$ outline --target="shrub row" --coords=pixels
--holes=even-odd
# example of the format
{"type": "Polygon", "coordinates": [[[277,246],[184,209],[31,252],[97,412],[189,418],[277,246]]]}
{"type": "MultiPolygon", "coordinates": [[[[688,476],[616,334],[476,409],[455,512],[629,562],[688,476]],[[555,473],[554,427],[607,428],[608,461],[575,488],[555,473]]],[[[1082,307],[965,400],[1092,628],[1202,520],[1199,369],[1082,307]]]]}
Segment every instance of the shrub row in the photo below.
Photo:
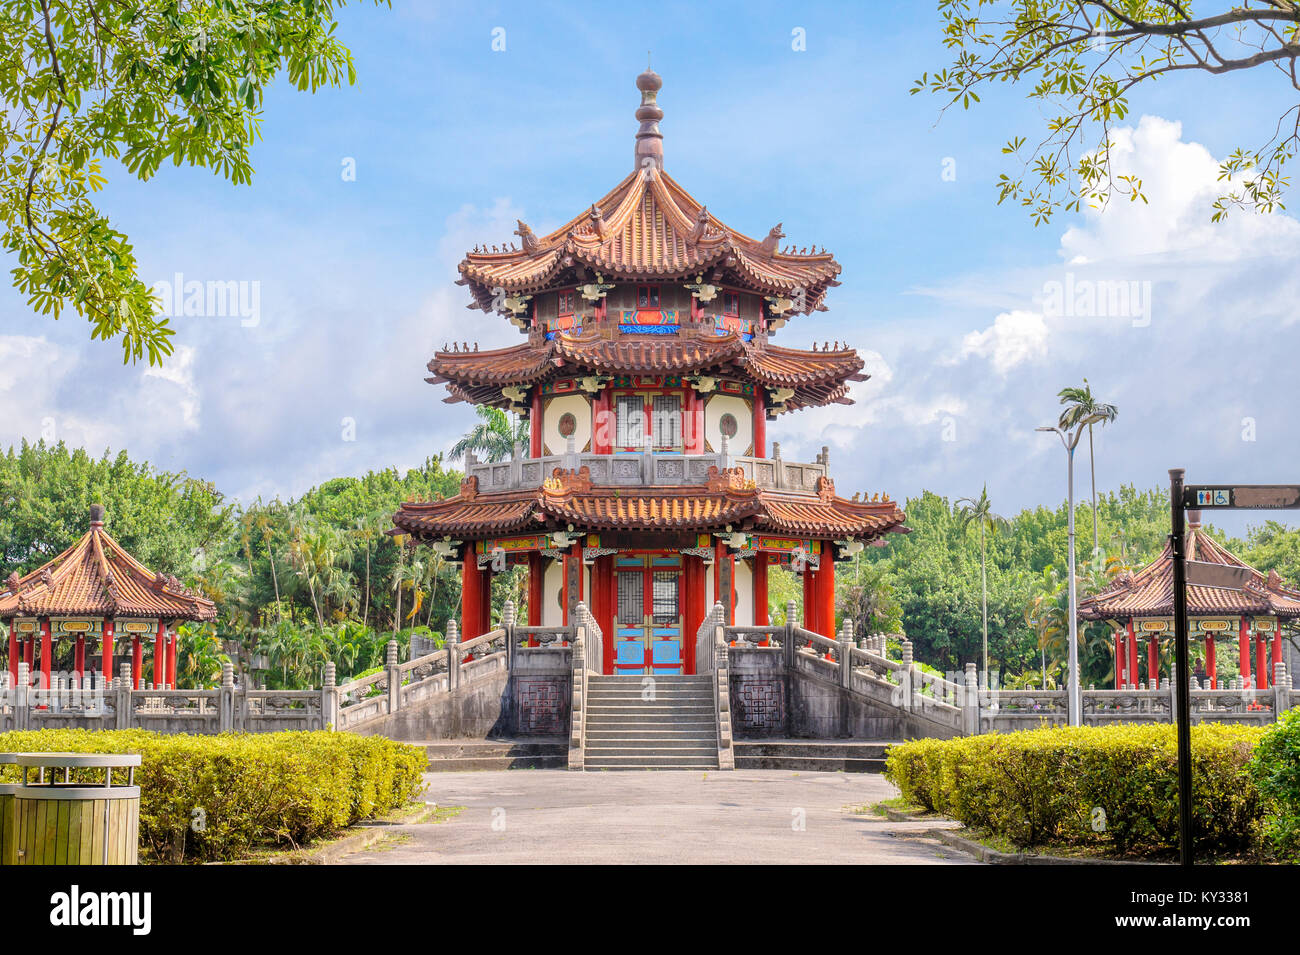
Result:
{"type": "MultiPolygon", "coordinates": [[[[1121,725],[1109,727],[1055,728],[945,740],[918,740],[890,748],[885,773],[909,802],[948,815],[973,828],[1003,836],[1020,848],[1060,845],[1088,846],[1121,855],[1160,856],[1178,850],[1177,762],[1175,728],[1170,725],[1121,725]]],[[[1206,723],[1192,728],[1194,816],[1198,839],[1222,852],[1237,853],[1253,849],[1258,843],[1269,802],[1261,793],[1251,772],[1252,749],[1265,733],[1261,728],[1206,723]]]]}
{"type": "MultiPolygon", "coordinates": [[[[342,732],[291,732],[208,736],[170,735],[139,731],[43,730],[0,734],[0,752],[78,752],[141,753],[143,762],[135,777],[141,788],[140,826],[142,859],[157,862],[204,862],[236,859],[259,847],[296,846],[408,803],[418,791],[428,758],[420,749],[379,737],[364,737],[342,732]]],[[[0,767],[0,779],[15,780],[19,772],[13,767],[0,767]]]]}

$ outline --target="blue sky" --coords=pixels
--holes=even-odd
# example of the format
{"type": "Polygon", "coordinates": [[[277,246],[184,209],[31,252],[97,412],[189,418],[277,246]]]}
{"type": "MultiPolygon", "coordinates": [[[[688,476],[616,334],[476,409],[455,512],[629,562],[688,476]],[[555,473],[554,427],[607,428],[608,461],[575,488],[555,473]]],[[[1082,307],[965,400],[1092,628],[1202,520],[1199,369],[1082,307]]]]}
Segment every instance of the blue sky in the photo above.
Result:
{"type": "Polygon", "coordinates": [[[999,147],[1013,135],[1040,132],[1040,110],[1012,88],[993,91],[976,110],[939,115],[939,99],[907,93],[914,77],[946,63],[933,3],[787,4],[444,4],[395,1],[392,11],[359,5],[343,11],[340,33],[356,55],[358,84],[309,96],[280,85],[268,97],[253,186],[236,188],[202,170],[167,168],[145,185],[112,169],[102,205],[134,241],[147,279],[258,282],[261,310],[253,327],[230,317],[177,317],[177,353],[164,369],[122,366],[118,346],[92,342],[80,317],[37,318],[8,287],[0,299],[0,446],[46,434],[100,453],[107,447],[212,480],[231,497],[292,496],[331,476],[413,465],[452,444],[473,414],[422,380],[432,350],[452,338],[494,347],[519,340],[506,322],[466,308],[454,265],[474,243],[508,243],[517,216],[541,234],[585,208],[631,170],[637,75],[649,51],[662,78],[666,169],[729,225],[758,236],[780,220],[790,243],[828,247],[845,267],[828,312],[795,321],[776,340],[789,345],[844,339],[862,350],[874,378],[856,389],[857,404],[784,416],[769,431],[789,456],[808,459],[827,444],[840,492],[977,494],[983,483],[1004,514],[1063,497],[1064,459],[1056,439],[1032,431],[1056,418],[1055,391],[1087,376],[1100,396],[1120,405],[1120,419],[1098,436],[1099,485],[1162,485],[1172,465],[1200,480],[1293,481],[1300,477],[1300,434],[1293,409],[1300,224],[1286,214],[1209,224],[1216,161],[1238,145],[1257,145],[1289,103],[1277,74],[1177,78],[1142,94],[1120,139],[1120,161],[1145,177],[1152,201],[1034,227],[1018,207],[996,207],[993,180],[1008,167],[999,147]],[[1044,291],[1064,282],[1150,283],[1149,321],[1053,313],[1044,291]],[[805,31],[806,51],[791,49],[794,29],[805,31]],[[495,29],[504,29],[505,50],[493,51],[495,29]]]}

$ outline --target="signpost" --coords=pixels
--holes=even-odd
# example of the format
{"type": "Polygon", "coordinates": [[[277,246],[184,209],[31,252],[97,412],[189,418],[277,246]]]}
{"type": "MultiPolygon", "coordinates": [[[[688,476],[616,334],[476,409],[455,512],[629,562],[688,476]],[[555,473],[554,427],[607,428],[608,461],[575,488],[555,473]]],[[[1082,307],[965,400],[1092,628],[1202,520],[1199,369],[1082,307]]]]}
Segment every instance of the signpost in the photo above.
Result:
{"type": "Polygon", "coordinates": [[[1300,509],[1300,485],[1184,485],[1184,469],[1171,469],[1171,548],[1173,571],[1176,686],[1175,690],[1178,752],[1180,849],[1181,863],[1187,867],[1193,864],[1193,825],[1191,793],[1190,696],[1189,686],[1190,666],[1188,644],[1187,585],[1227,589],[1241,587],[1251,577],[1248,569],[1188,560],[1185,554],[1185,510],[1244,509],[1300,509]]]}

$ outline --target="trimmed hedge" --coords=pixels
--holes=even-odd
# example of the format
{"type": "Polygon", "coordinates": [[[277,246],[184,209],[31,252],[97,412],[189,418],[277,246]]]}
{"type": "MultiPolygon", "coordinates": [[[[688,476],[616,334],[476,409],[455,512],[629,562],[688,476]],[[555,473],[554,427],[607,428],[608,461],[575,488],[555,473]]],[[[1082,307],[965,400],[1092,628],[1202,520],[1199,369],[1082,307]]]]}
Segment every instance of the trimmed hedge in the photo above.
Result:
{"type": "MultiPolygon", "coordinates": [[[[418,793],[428,757],[419,748],[378,737],[365,737],[343,732],[292,732],[206,736],[160,734],[143,731],[42,730],[0,733],[0,752],[114,752],[143,754],[142,764],[135,777],[141,788],[140,830],[142,859],[157,862],[204,862],[236,859],[259,847],[296,846],[406,804],[418,793]]],[[[0,767],[0,779],[11,781],[21,777],[16,767],[0,767]]]]}
{"type": "MultiPolygon", "coordinates": [[[[1176,736],[1172,725],[1120,725],[1109,727],[1055,728],[945,740],[917,740],[890,748],[885,775],[909,802],[952,817],[971,827],[1002,836],[1021,848],[1061,845],[1085,846],[1120,855],[1159,856],[1178,851],[1176,736]]],[[[1264,734],[1261,728],[1206,723],[1192,728],[1194,813],[1199,839],[1221,852],[1240,853],[1257,847],[1266,810],[1265,800],[1249,772],[1252,750],[1264,734]]]]}
{"type": "Polygon", "coordinates": [[[1281,858],[1296,861],[1300,856],[1300,708],[1294,708],[1283,715],[1283,719],[1265,733],[1256,748],[1250,767],[1253,776],[1267,804],[1264,835],[1272,850],[1281,858]]]}

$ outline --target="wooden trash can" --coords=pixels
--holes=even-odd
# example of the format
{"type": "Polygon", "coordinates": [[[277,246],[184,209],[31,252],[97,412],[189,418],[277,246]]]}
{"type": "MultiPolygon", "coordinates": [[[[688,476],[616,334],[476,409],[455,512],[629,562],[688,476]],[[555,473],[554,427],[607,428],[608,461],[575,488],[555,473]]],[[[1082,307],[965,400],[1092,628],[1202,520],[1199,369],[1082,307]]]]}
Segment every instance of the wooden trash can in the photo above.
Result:
{"type": "MultiPolygon", "coordinates": [[[[0,781],[0,865],[13,864],[14,831],[13,798],[17,783],[0,781]]],[[[16,761],[16,754],[0,753],[0,765],[13,765],[16,761]]]]}
{"type": "Polygon", "coordinates": [[[13,863],[20,865],[135,865],[138,861],[140,788],[134,784],[134,770],[142,763],[139,754],[40,753],[36,754],[15,754],[14,763],[22,769],[23,780],[14,788],[12,807],[14,831],[13,863]],[[103,781],[90,784],[73,781],[74,770],[103,770],[103,781]],[[126,779],[114,778],[114,770],[124,770],[126,779]]]}

